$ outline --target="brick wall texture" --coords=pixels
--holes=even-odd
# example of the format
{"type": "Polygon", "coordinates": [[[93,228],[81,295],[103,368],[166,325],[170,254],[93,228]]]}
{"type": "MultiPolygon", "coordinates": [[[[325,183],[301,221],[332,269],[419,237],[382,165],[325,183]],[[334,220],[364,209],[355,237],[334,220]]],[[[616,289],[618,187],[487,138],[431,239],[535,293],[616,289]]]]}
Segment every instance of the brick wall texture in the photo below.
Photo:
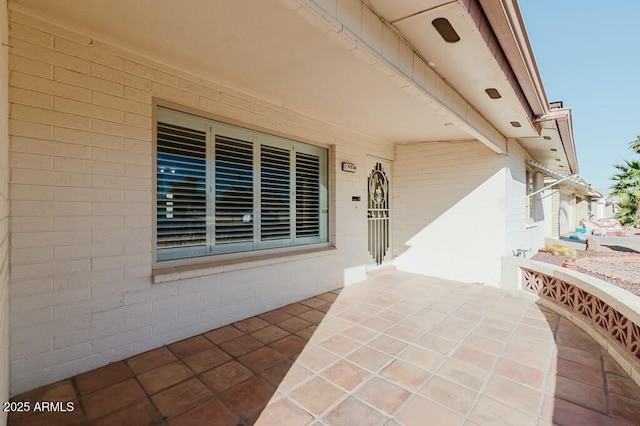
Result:
{"type": "MultiPolygon", "coordinates": [[[[392,161],[393,256],[399,268],[456,279],[493,282],[499,280],[500,258],[508,245],[504,220],[511,216],[515,235],[524,229],[523,169],[510,176],[507,161],[478,141],[399,145],[358,134],[182,70],[179,63],[170,65],[143,58],[117,47],[11,9],[10,13],[9,102],[9,164],[0,164],[0,281],[0,313],[6,314],[7,263],[2,254],[10,253],[10,332],[11,394],[15,394],[52,382],[365,278],[367,262],[367,165],[372,157],[392,161]],[[156,102],[329,148],[330,241],[336,248],[315,256],[295,256],[259,266],[152,284],[154,194],[153,117],[156,102]],[[356,173],[341,172],[339,165],[344,161],[357,164],[356,173]],[[523,205],[505,213],[508,196],[523,205]],[[450,263],[455,258],[468,260],[463,269],[450,263]],[[10,197],[6,190],[9,175],[10,197]],[[10,198],[10,224],[7,203],[10,198]]],[[[357,37],[380,36],[366,42],[391,64],[382,73],[397,79],[404,91],[418,90],[404,80],[435,90],[434,99],[455,111],[468,111],[467,121],[481,140],[493,137],[493,146],[504,147],[507,141],[400,40],[391,51],[379,42],[386,27],[374,19],[365,22],[379,26],[379,31],[362,31],[359,17],[367,13],[357,1],[360,9],[340,19],[357,37]]],[[[365,62],[372,58],[342,32],[336,35],[365,62]]],[[[7,351],[6,334],[0,334],[0,349],[7,351]]],[[[0,135],[1,149],[7,150],[7,140],[0,135]]],[[[524,156],[516,153],[512,161],[522,163],[524,156]]],[[[341,15],[340,8],[326,12],[341,15]]],[[[420,100],[425,94],[409,93],[420,100]]],[[[0,368],[0,380],[8,377],[0,368]]]]}
{"type": "MultiPolygon", "coordinates": [[[[2,47],[0,52],[0,402],[7,400],[9,391],[9,267],[9,170],[8,156],[9,148],[8,123],[8,100],[7,96],[8,74],[8,48],[2,47]]],[[[0,4],[0,39],[3,44],[8,44],[7,6],[6,1],[2,0],[0,4]]],[[[6,424],[6,413],[0,411],[0,424],[6,424]]]]}
{"type": "MultiPolygon", "coordinates": [[[[11,207],[11,391],[15,394],[280,306],[364,278],[366,259],[366,211],[335,200],[356,195],[366,199],[366,171],[337,175],[335,165],[347,160],[363,165],[366,153],[392,160],[394,153],[393,145],[341,129],[182,71],[134,55],[121,49],[11,10],[10,18],[11,54],[9,60],[11,207]],[[339,249],[327,255],[184,280],[152,285],[152,230],[154,165],[152,117],[155,99],[211,115],[331,148],[331,240],[339,249]]],[[[7,253],[6,183],[0,187],[1,253],[7,253]]],[[[6,298],[6,285],[2,285],[0,294],[6,298]]],[[[6,281],[6,266],[0,277],[6,281]]],[[[8,176],[5,164],[1,176],[8,176]]]]}

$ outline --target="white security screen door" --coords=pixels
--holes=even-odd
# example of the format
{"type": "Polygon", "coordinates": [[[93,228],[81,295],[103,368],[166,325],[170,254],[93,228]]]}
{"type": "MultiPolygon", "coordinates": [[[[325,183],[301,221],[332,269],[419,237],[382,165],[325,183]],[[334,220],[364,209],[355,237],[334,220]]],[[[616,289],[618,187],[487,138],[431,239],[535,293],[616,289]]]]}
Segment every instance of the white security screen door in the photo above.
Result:
{"type": "Polygon", "coordinates": [[[382,266],[391,259],[390,216],[390,190],[391,162],[372,157],[368,159],[367,178],[367,201],[368,253],[367,270],[370,271],[378,268],[382,266]]]}

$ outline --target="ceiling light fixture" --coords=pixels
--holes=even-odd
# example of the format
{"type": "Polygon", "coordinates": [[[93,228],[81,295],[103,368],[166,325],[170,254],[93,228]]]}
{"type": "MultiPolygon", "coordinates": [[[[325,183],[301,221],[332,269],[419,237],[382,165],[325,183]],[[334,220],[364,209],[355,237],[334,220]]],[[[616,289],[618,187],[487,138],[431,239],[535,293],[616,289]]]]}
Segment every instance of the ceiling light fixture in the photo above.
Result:
{"type": "Polygon", "coordinates": [[[501,96],[497,89],[493,88],[489,88],[485,89],[485,91],[490,98],[493,99],[500,99],[501,97],[501,96]]]}
{"type": "Polygon", "coordinates": [[[555,161],[561,161],[561,159],[557,158],[556,157],[555,161]]]}
{"type": "Polygon", "coordinates": [[[432,21],[432,24],[437,31],[441,36],[447,43],[455,43],[460,41],[460,37],[452,26],[450,22],[445,18],[437,18],[432,21]]]}
{"type": "Polygon", "coordinates": [[[520,128],[521,126],[521,124],[517,121],[514,121],[510,122],[511,125],[516,128],[520,128]]]}
{"type": "Polygon", "coordinates": [[[557,152],[557,150],[558,149],[554,148],[549,149],[554,152],[557,152]]]}
{"type": "Polygon", "coordinates": [[[549,136],[543,136],[543,139],[547,140],[551,140],[551,137],[549,136]]]}

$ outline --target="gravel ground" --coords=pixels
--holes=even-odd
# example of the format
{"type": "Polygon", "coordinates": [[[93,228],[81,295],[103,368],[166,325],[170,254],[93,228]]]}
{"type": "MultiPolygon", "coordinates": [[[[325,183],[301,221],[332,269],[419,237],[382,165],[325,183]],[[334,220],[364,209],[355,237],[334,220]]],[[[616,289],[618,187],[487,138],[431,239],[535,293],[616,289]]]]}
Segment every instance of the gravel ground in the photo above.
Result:
{"type": "MultiPolygon", "coordinates": [[[[596,277],[623,288],[635,294],[640,296],[640,253],[590,251],[578,250],[575,261],[579,271],[586,274],[596,277]]],[[[549,253],[543,252],[538,252],[531,258],[534,260],[560,265],[568,258],[563,256],[555,256],[549,253]]]]}

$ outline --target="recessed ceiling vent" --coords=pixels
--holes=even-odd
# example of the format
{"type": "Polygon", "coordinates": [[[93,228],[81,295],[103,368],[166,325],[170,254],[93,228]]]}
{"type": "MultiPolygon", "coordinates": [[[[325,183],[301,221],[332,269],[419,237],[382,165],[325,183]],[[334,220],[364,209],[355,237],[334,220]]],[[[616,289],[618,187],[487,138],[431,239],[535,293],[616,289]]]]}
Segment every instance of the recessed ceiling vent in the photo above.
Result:
{"type": "Polygon", "coordinates": [[[551,137],[549,136],[543,136],[543,139],[547,140],[551,140],[551,137]]]}
{"type": "Polygon", "coordinates": [[[445,18],[437,18],[432,21],[432,24],[444,40],[448,43],[455,43],[460,41],[460,37],[452,26],[450,22],[445,18]]]}
{"type": "Polygon", "coordinates": [[[516,128],[520,128],[521,126],[521,124],[517,121],[513,121],[509,123],[513,126],[512,127],[516,128]]]}
{"type": "Polygon", "coordinates": [[[493,88],[489,88],[485,89],[485,91],[490,98],[493,99],[500,99],[501,97],[501,96],[497,89],[493,88]]]}

